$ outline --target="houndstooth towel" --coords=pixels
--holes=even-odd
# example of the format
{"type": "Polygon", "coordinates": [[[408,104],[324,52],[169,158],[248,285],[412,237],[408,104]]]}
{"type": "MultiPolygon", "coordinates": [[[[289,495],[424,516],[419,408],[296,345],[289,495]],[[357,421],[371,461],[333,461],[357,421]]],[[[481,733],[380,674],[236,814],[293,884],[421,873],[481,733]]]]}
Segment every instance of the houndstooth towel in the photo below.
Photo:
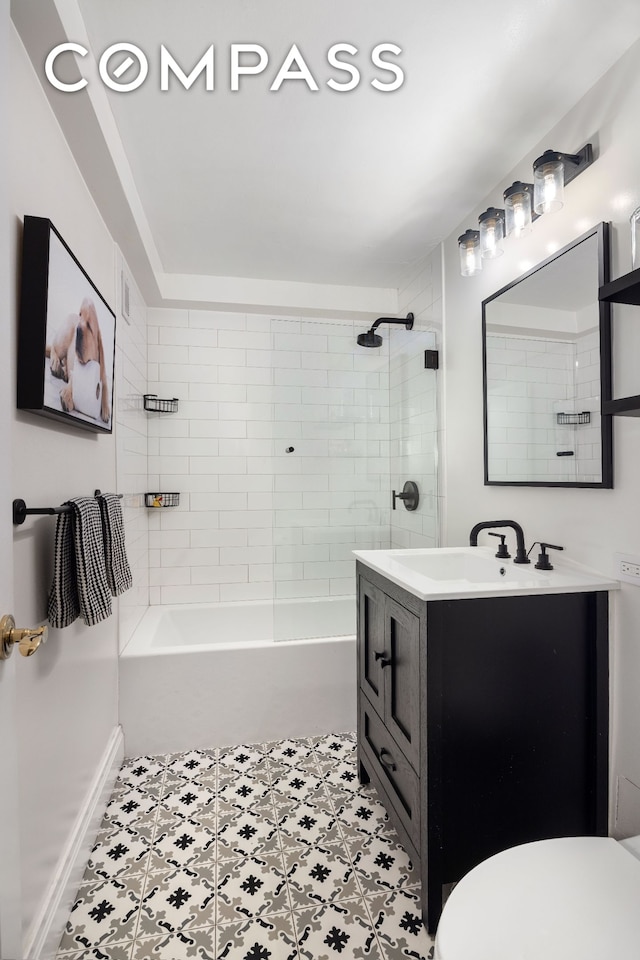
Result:
{"type": "Polygon", "coordinates": [[[102,520],[107,581],[113,596],[118,596],[132,587],[132,576],[125,549],[124,523],[119,499],[116,494],[98,494],[97,498],[100,508],[102,520]]]}
{"type": "Polygon", "coordinates": [[[70,511],[58,515],[55,538],[54,574],[48,600],[48,620],[53,627],[62,628],[72,624],[80,615],[87,625],[95,625],[112,614],[111,599],[106,573],[102,526],[100,510],[94,497],[78,497],[65,502],[71,507],[70,511]]]}

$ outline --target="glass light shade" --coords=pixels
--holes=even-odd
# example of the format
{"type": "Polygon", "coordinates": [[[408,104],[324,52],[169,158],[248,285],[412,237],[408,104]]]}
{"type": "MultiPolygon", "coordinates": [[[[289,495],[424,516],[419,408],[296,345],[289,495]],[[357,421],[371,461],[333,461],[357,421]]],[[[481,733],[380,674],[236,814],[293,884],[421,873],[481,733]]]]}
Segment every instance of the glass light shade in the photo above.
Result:
{"type": "Polygon", "coordinates": [[[480,236],[478,231],[474,230],[468,230],[458,238],[460,262],[460,272],[463,277],[473,276],[481,272],[482,268],[482,261],[480,251],[480,236]]]}
{"type": "Polygon", "coordinates": [[[481,255],[483,259],[495,259],[503,254],[502,242],[504,238],[504,211],[494,208],[490,208],[479,217],[480,249],[481,255]]]}
{"type": "Polygon", "coordinates": [[[510,191],[505,192],[504,198],[505,206],[505,234],[508,238],[511,234],[517,238],[530,232],[532,221],[532,209],[531,194],[524,184],[522,189],[518,189],[519,185],[514,184],[510,191]]]}
{"type": "Polygon", "coordinates": [[[534,208],[536,213],[543,214],[558,211],[564,205],[564,164],[562,160],[554,159],[540,164],[534,168],[534,208]]]}

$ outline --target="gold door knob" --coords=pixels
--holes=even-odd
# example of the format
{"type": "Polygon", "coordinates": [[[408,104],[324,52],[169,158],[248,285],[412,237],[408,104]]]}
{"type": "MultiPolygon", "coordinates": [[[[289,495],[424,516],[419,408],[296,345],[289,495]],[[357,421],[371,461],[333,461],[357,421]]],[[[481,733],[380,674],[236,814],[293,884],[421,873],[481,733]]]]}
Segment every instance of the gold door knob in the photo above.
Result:
{"type": "Polygon", "coordinates": [[[18,644],[21,655],[27,657],[32,656],[47,638],[48,630],[47,626],[42,626],[34,629],[24,628],[16,628],[15,621],[12,615],[5,615],[0,620],[0,660],[8,659],[12,654],[15,644],[18,644]]]}

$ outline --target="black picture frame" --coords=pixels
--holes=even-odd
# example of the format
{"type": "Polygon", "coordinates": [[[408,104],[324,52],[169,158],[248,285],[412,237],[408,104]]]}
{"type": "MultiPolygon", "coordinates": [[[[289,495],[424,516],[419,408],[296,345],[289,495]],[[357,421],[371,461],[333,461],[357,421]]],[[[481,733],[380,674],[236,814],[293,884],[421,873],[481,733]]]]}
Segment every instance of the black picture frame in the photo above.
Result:
{"type": "Polygon", "coordinates": [[[116,318],[113,311],[49,218],[25,216],[22,249],[21,289],[18,340],[17,407],[88,431],[111,434],[113,427],[116,318]]]}
{"type": "Polygon", "coordinates": [[[611,304],[599,299],[598,290],[610,280],[610,223],[601,222],[534,267],[494,293],[482,302],[483,411],[484,449],[484,486],[573,487],[612,489],[614,485],[613,470],[613,440],[612,417],[607,409],[612,397],[612,351],[611,304]],[[567,253],[593,237],[597,239],[597,275],[594,279],[595,298],[598,302],[599,319],[601,430],[601,480],[596,482],[570,481],[512,481],[490,479],[489,472],[488,410],[487,339],[487,305],[518,284],[535,274],[567,253]]]}

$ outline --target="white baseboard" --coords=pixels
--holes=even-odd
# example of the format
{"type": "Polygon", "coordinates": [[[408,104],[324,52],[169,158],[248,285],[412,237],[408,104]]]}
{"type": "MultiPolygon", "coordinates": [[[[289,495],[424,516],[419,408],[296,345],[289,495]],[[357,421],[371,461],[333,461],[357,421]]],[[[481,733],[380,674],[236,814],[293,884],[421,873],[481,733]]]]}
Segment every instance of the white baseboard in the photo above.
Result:
{"type": "Polygon", "coordinates": [[[116,726],[112,733],[94,778],[59,861],[47,893],[27,935],[24,954],[30,960],[52,960],[56,953],[99,828],[119,770],[124,757],[124,740],[122,726],[116,726]]]}

